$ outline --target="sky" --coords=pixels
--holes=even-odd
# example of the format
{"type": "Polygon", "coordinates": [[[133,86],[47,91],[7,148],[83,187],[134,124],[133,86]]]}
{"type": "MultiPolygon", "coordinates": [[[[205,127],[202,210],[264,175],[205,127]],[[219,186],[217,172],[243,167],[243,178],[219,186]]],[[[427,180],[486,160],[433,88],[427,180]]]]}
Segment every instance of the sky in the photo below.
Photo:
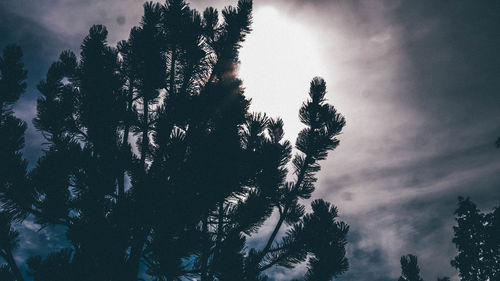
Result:
{"type": "MultiPolygon", "coordinates": [[[[351,268],[338,280],[396,280],[400,274],[399,257],[407,253],[417,254],[424,279],[433,281],[439,276],[448,276],[457,281],[457,272],[449,263],[456,253],[452,242],[454,219],[453,214],[459,196],[470,196],[484,212],[500,205],[500,150],[493,145],[500,131],[500,1],[473,1],[331,0],[255,0],[253,30],[241,49],[239,73],[246,89],[246,96],[252,98],[251,110],[282,117],[285,122],[286,138],[293,141],[301,128],[297,114],[302,101],[306,99],[309,81],[315,76],[322,76],[327,82],[327,98],[348,121],[340,139],[340,146],[323,161],[318,183],[312,199],[323,198],[338,206],[341,218],[350,225],[348,252],[351,268]]],[[[77,53],[82,40],[92,24],[104,24],[108,27],[110,45],[127,38],[130,28],[138,23],[142,12],[142,0],[0,0],[0,48],[12,42],[22,45],[28,76],[28,90],[16,105],[15,114],[29,123],[24,156],[32,165],[41,154],[42,138],[30,123],[36,113],[37,84],[61,51],[70,49],[77,53]]],[[[37,226],[28,221],[21,226],[24,239],[18,259],[60,247],[65,235],[49,228],[38,231],[37,226]]],[[[200,10],[208,6],[220,7],[237,3],[232,0],[217,1],[193,0],[191,6],[200,10]]],[[[274,280],[290,280],[293,274],[279,270],[270,270],[274,280]]],[[[253,243],[259,244],[259,237],[268,237],[266,224],[253,243]]],[[[298,267],[295,273],[300,274],[304,267],[298,267]]]]}

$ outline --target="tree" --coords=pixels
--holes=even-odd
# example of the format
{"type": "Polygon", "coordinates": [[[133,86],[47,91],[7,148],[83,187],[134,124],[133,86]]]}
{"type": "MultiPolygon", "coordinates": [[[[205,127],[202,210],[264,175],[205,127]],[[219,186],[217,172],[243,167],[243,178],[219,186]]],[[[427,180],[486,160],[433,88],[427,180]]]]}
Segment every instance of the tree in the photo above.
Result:
{"type": "Polygon", "coordinates": [[[423,281],[423,280],[420,276],[420,269],[418,265],[418,257],[410,254],[406,256],[402,256],[400,261],[401,265],[402,272],[401,277],[397,280],[402,281],[423,281]]]}
{"type": "Polygon", "coordinates": [[[453,243],[455,243],[459,253],[451,262],[451,265],[459,269],[462,280],[485,280],[482,270],[483,266],[483,260],[482,241],[484,234],[484,216],[472,201],[468,198],[459,197],[459,206],[455,212],[457,224],[454,228],[454,234],[453,243]]]}
{"type": "MultiPolygon", "coordinates": [[[[422,277],[420,275],[420,268],[418,264],[418,260],[417,256],[409,254],[401,257],[400,261],[402,273],[399,279],[397,280],[402,281],[423,281],[422,277]]],[[[438,276],[437,281],[450,281],[450,277],[439,277],[438,276]]]]}
{"type": "Polygon", "coordinates": [[[493,212],[487,214],[486,217],[487,222],[486,229],[485,247],[487,250],[487,271],[490,276],[490,280],[496,280],[500,279],[500,207],[496,207],[493,212]]]}
{"type": "Polygon", "coordinates": [[[500,212],[498,206],[493,212],[484,214],[477,207],[469,198],[459,197],[459,206],[455,212],[457,224],[454,228],[454,234],[453,242],[457,246],[458,254],[451,262],[452,266],[456,267],[459,271],[462,280],[496,280],[500,275],[500,249],[499,230],[500,212]]]}
{"type": "Polygon", "coordinates": [[[0,172],[0,201],[2,208],[0,211],[0,256],[6,261],[8,265],[2,265],[1,269],[1,273],[8,281],[9,274],[12,279],[24,280],[14,259],[13,252],[17,246],[19,233],[13,228],[12,224],[13,220],[18,220],[22,218],[16,215],[14,209],[16,205],[14,199],[24,201],[20,197],[21,192],[26,189],[26,182],[25,177],[27,164],[20,152],[24,145],[24,133],[26,129],[26,124],[21,120],[17,118],[13,115],[12,106],[19,98],[26,88],[25,80],[28,75],[21,60],[22,56],[22,51],[20,47],[15,45],[8,45],[3,51],[3,55],[0,59],[0,133],[0,158],[2,162],[0,172]]]}
{"type": "Polygon", "coordinates": [[[308,270],[304,280],[330,280],[349,269],[345,248],[348,225],[338,220],[337,208],[323,200],[313,200],[311,213],[307,214],[300,200],[311,198],[320,162],[339,144],[338,136],[345,125],[345,119],[326,100],[326,82],[315,77],[310,84],[309,98],[301,107],[299,117],[305,127],[300,133],[295,144],[297,152],[293,158],[291,142],[284,140],[283,120],[248,111],[250,100],[245,97],[242,82],[237,76],[238,50],[250,30],[252,1],[240,0],[237,6],[224,8],[221,22],[217,10],[208,7],[201,15],[181,0],[168,0],[164,5],[146,3],[140,25],[132,29],[128,40],[120,42],[116,48],[107,45],[107,29],[100,25],[93,26],[81,45],[80,60],[71,51],[64,51],[38,86],[41,96],[38,102],[35,126],[46,138],[47,148],[27,178],[26,188],[22,192],[2,193],[11,203],[8,211],[20,219],[31,213],[40,225],[64,225],[73,248],[50,254],[47,258],[33,257],[28,262],[29,274],[37,280],[59,280],[70,275],[73,280],[137,280],[141,267],[152,280],[182,280],[190,277],[205,280],[267,280],[265,271],[273,266],[289,268],[307,261],[308,270]],[[278,219],[263,248],[250,248],[247,242],[274,213],[278,213],[278,219]],[[283,237],[277,239],[285,224],[289,227],[283,237]],[[287,180],[289,166],[294,174],[287,180]]]}
{"type": "Polygon", "coordinates": [[[71,264],[72,253],[72,249],[66,248],[56,252],[50,253],[46,259],[42,260],[41,256],[33,256],[29,258],[26,262],[29,268],[27,274],[32,277],[34,281],[58,281],[73,280],[77,278],[71,264]]]}
{"type": "Polygon", "coordinates": [[[22,275],[15,261],[13,252],[18,246],[19,238],[19,232],[12,227],[12,223],[11,219],[8,214],[2,212],[0,215],[0,256],[8,263],[1,266],[1,273],[5,276],[6,280],[24,280],[22,275]]]}

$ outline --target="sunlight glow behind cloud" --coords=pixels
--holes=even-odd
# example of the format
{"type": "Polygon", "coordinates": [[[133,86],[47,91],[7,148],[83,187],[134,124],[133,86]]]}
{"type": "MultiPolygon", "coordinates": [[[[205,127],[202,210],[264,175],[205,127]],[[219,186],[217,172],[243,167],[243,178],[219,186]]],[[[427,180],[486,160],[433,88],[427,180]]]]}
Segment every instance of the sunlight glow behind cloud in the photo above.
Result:
{"type": "Polygon", "coordinates": [[[240,53],[241,63],[239,73],[243,81],[247,97],[252,98],[251,111],[271,113],[272,117],[280,117],[284,119],[286,138],[293,142],[301,127],[298,116],[298,111],[303,101],[307,100],[309,84],[314,76],[325,76],[329,73],[319,53],[317,40],[318,36],[311,28],[302,23],[295,21],[271,6],[264,6],[256,9],[254,16],[253,30],[244,43],[240,53]]]}

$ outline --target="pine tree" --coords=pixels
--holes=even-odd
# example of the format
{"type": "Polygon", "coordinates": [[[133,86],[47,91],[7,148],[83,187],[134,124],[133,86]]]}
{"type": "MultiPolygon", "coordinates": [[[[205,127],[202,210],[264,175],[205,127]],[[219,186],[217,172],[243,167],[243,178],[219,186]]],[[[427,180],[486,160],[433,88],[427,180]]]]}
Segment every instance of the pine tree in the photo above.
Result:
{"type": "Polygon", "coordinates": [[[71,263],[72,253],[72,249],[66,248],[56,252],[50,253],[46,259],[42,260],[41,256],[33,256],[29,258],[26,262],[29,268],[27,274],[32,277],[34,281],[58,281],[75,280],[77,277],[71,263]]]}
{"type": "Polygon", "coordinates": [[[297,152],[293,158],[291,142],[284,140],[283,120],[248,111],[250,100],[245,97],[242,82],[237,76],[238,51],[250,30],[252,1],[240,0],[236,7],[227,7],[219,14],[216,9],[208,8],[201,15],[182,0],[168,0],[165,5],[146,3],[140,25],[133,28],[128,39],[120,42],[116,48],[107,45],[107,28],[97,25],[92,27],[83,42],[79,59],[70,51],[63,52],[37,87],[42,95],[38,102],[35,126],[46,137],[47,145],[43,155],[29,174],[21,196],[6,194],[12,215],[22,219],[31,213],[41,226],[57,224],[65,226],[72,248],[50,254],[47,258],[35,257],[28,260],[29,274],[37,280],[58,280],[68,276],[73,280],[137,280],[141,268],[152,280],[182,280],[188,278],[203,280],[267,280],[265,271],[273,267],[291,268],[300,263],[307,263],[308,269],[304,280],[330,280],[349,269],[345,249],[348,226],[339,220],[337,208],[321,199],[311,202],[312,213],[306,214],[301,200],[311,198],[320,162],[339,144],[338,137],[346,121],[326,100],[326,82],[315,77],[310,84],[309,98],[301,107],[299,117],[305,127],[300,133],[295,144],[297,152]],[[247,239],[257,233],[274,212],[278,214],[278,219],[263,248],[248,248],[247,239]],[[290,165],[294,176],[292,181],[286,181],[290,165]],[[285,235],[278,241],[279,232],[283,230],[288,225],[285,235]]]}
{"type": "Polygon", "coordinates": [[[402,281],[423,281],[423,280],[420,276],[420,269],[418,265],[418,258],[415,256],[410,254],[406,256],[402,256],[400,261],[401,265],[402,272],[401,277],[397,280],[402,281]]]}
{"type": "Polygon", "coordinates": [[[5,276],[5,280],[24,280],[22,275],[20,271],[14,258],[14,250],[18,247],[19,239],[19,232],[14,229],[12,225],[12,220],[10,216],[4,212],[0,212],[0,255],[8,264],[2,264],[1,271],[4,276],[5,276]]]}
{"type": "Polygon", "coordinates": [[[8,45],[3,51],[3,55],[0,59],[0,136],[0,157],[1,161],[0,176],[0,202],[1,206],[0,217],[0,255],[8,264],[1,266],[1,273],[6,280],[12,279],[23,280],[24,279],[14,259],[13,252],[18,245],[18,239],[19,233],[13,228],[13,221],[22,219],[15,210],[19,203],[24,203],[22,191],[26,189],[26,169],[27,165],[26,161],[22,159],[21,150],[24,145],[24,133],[26,129],[26,124],[21,120],[17,118],[13,115],[12,106],[19,98],[26,88],[25,80],[28,75],[21,60],[22,56],[22,51],[20,47],[15,45],[8,45]]]}

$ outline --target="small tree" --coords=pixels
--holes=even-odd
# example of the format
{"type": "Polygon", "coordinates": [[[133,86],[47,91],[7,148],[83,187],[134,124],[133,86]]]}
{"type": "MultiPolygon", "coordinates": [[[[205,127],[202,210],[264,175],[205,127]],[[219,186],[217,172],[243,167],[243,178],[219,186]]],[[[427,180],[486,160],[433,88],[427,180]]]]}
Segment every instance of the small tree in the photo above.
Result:
{"type": "Polygon", "coordinates": [[[420,269],[418,265],[418,257],[410,254],[406,256],[402,256],[400,261],[401,265],[402,272],[401,277],[397,280],[402,281],[423,281],[423,280],[420,276],[420,269]]]}
{"type": "Polygon", "coordinates": [[[14,251],[18,246],[19,238],[19,232],[12,227],[12,223],[11,219],[8,214],[2,212],[0,215],[0,255],[8,264],[1,264],[1,274],[6,278],[1,280],[24,280],[22,275],[18,267],[14,258],[14,251]]]}

